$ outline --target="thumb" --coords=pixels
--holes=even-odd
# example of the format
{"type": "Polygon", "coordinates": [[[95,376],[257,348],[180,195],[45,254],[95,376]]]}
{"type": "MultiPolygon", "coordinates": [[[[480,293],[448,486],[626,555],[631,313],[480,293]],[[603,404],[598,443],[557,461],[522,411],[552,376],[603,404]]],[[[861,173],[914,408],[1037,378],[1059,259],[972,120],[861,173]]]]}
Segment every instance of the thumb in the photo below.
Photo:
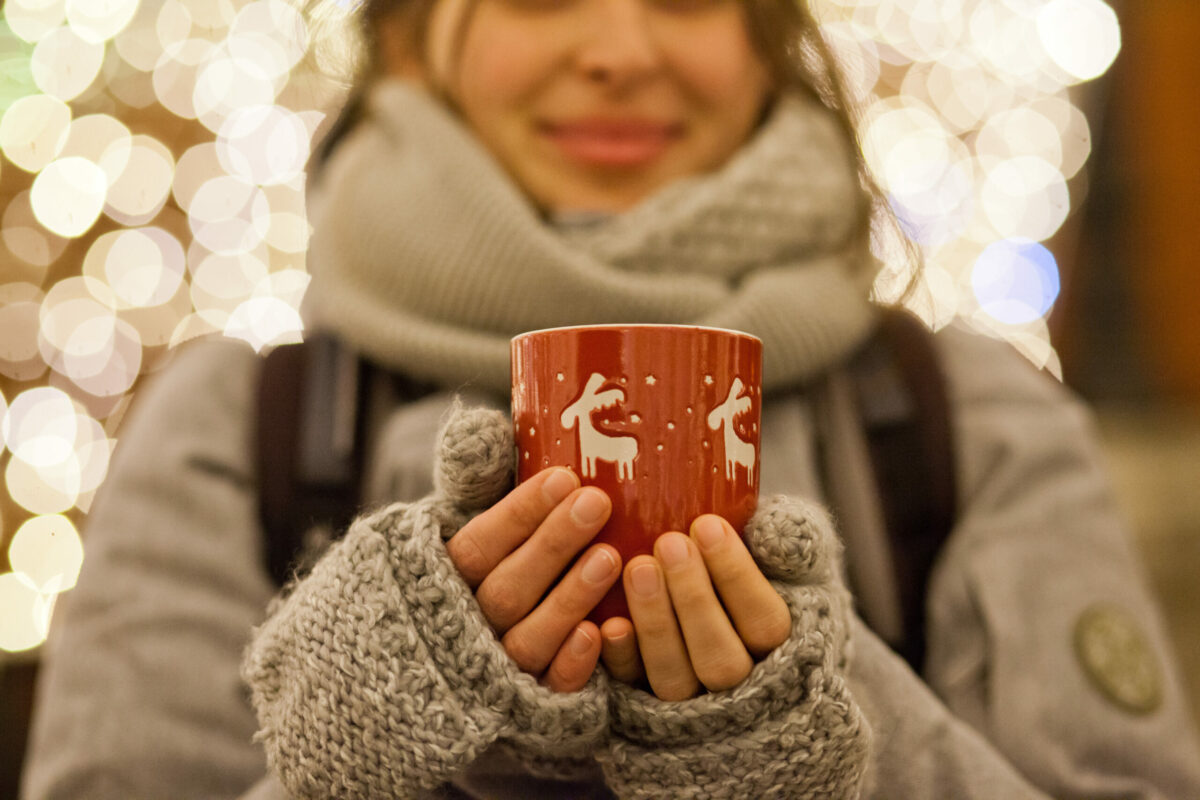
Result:
{"type": "Polygon", "coordinates": [[[511,423],[505,414],[497,410],[478,408],[466,408],[457,400],[439,434],[435,458],[434,484],[436,492],[446,498],[461,510],[469,512],[488,508],[501,498],[512,486],[515,448],[511,423]]]}
{"type": "Polygon", "coordinates": [[[841,543],[836,535],[828,512],[818,504],[783,495],[776,495],[762,501],[746,527],[745,542],[756,562],[768,577],[796,584],[824,583],[835,579],[840,568],[841,543]]]}

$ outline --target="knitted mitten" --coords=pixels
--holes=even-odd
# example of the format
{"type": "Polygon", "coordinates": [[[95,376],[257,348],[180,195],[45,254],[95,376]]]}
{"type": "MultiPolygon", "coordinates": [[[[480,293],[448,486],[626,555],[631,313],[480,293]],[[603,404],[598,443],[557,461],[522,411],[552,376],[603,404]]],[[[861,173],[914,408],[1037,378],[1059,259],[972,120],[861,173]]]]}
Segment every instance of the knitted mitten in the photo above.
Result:
{"type": "Polygon", "coordinates": [[[609,785],[622,798],[826,798],[842,800],[858,797],[867,762],[870,735],[866,721],[846,689],[845,674],[851,604],[839,574],[840,545],[823,510],[783,496],[764,501],[747,527],[746,542],[757,562],[789,605],[793,620],[790,638],[754,667],[749,677],[736,687],[680,702],[665,701],[614,680],[610,685],[611,741],[598,757],[609,785]]]}
{"type": "Polygon", "coordinates": [[[277,603],[248,648],[242,668],[261,727],[256,738],[264,743],[268,762],[292,796],[299,798],[403,798],[444,783],[499,739],[534,762],[577,758],[588,752],[607,730],[606,683],[601,670],[581,692],[556,695],[519,670],[507,654],[445,551],[444,543],[474,514],[496,502],[511,486],[513,450],[510,422],[500,412],[456,409],[440,437],[433,495],[413,504],[396,504],[358,519],[307,576],[277,603]]]}

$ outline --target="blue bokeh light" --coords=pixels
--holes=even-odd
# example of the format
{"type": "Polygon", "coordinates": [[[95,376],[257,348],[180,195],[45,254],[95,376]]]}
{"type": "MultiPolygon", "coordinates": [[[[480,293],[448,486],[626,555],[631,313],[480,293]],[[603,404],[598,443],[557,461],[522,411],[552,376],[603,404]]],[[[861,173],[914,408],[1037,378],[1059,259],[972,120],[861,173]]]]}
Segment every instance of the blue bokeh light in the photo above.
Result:
{"type": "Polygon", "coordinates": [[[1056,259],[1043,244],[1027,239],[1014,238],[997,241],[988,246],[975,262],[971,277],[973,291],[983,310],[995,319],[1008,324],[1023,324],[1037,320],[1048,313],[1060,293],[1060,278],[1056,259]]]}

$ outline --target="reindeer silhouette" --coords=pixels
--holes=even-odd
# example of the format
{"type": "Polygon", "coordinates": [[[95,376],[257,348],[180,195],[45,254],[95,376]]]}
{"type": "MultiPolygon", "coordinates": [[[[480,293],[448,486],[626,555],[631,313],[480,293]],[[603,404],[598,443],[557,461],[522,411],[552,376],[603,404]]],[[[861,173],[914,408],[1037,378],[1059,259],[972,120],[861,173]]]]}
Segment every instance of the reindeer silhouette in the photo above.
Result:
{"type": "Polygon", "coordinates": [[[752,405],[750,397],[737,397],[744,387],[740,379],[735,377],[727,398],[710,412],[707,418],[708,427],[715,432],[724,424],[724,443],[726,476],[729,481],[734,480],[738,463],[747,469],[747,482],[752,485],[756,453],[754,444],[738,438],[734,428],[734,418],[750,410],[752,405]]]}
{"type": "Polygon", "coordinates": [[[634,479],[633,460],[638,455],[638,440],[631,436],[608,435],[596,429],[591,420],[592,412],[615,405],[625,400],[625,392],[619,388],[610,389],[603,392],[598,391],[605,381],[604,375],[593,373],[589,378],[582,394],[563,411],[560,420],[563,427],[568,430],[578,426],[578,437],[584,477],[594,478],[596,474],[596,460],[602,460],[617,464],[618,470],[618,480],[634,479]]]}

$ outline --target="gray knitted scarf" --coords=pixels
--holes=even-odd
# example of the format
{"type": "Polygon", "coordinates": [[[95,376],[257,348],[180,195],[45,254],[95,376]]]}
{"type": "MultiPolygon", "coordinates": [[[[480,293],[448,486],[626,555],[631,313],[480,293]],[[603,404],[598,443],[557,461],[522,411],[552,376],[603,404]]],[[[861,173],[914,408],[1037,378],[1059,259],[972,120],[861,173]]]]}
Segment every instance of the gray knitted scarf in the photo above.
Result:
{"type": "Polygon", "coordinates": [[[313,285],[305,301],[309,324],[333,331],[377,361],[423,379],[456,386],[467,382],[506,393],[509,383],[509,338],[524,331],[568,325],[629,322],[695,324],[745,330],[764,340],[764,383],[769,387],[799,383],[836,362],[866,337],[875,319],[867,296],[873,269],[854,242],[858,184],[848,146],[828,111],[800,95],[782,95],[753,137],[718,171],[675,181],[627,211],[586,226],[551,226],[453,112],[415,85],[391,79],[378,84],[368,97],[366,118],[340,143],[309,198],[315,232],[310,250],[313,285]]]}

